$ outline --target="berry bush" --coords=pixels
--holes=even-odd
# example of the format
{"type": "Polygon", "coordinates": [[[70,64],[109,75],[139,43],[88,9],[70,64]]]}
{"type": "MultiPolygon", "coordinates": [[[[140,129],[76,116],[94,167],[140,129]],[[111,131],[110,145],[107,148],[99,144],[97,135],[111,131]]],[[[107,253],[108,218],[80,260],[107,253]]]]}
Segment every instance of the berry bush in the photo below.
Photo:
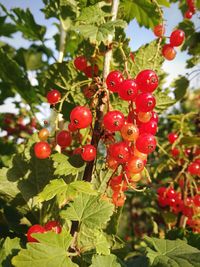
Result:
{"type": "Polygon", "coordinates": [[[200,119],[198,111],[200,106],[199,89],[191,87],[191,81],[200,74],[198,66],[200,50],[199,33],[195,17],[198,21],[200,1],[153,0],[131,1],[126,0],[96,1],[43,0],[43,13],[47,21],[51,19],[58,30],[54,36],[56,51],[52,51],[48,46],[47,28],[43,25],[38,24],[30,10],[17,8],[8,9],[0,3],[0,35],[9,38],[14,42],[15,33],[21,33],[22,37],[31,45],[27,48],[16,48],[2,40],[0,48],[0,105],[9,97],[19,97],[20,101],[15,101],[16,113],[1,113],[0,120],[2,139],[0,143],[0,266],[31,267],[47,266],[52,267],[100,267],[140,266],[145,267],[162,266],[199,267],[200,259],[200,119]],[[134,18],[140,27],[145,27],[153,34],[154,40],[142,46],[136,51],[131,51],[125,29],[134,18]],[[186,65],[188,72],[185,76],[178,76],[168,88],[166,84],[167,75],[162,65],[167,62],[173,66],[173,61],[182,50],[188,54],[186,65]],[[162,9],[171,5],[182,15],[182,21],[173,30],[167,37],[168,25],[162,9]],[[41,107],[44,103],[49,107],[44,112],[41,107]]]}

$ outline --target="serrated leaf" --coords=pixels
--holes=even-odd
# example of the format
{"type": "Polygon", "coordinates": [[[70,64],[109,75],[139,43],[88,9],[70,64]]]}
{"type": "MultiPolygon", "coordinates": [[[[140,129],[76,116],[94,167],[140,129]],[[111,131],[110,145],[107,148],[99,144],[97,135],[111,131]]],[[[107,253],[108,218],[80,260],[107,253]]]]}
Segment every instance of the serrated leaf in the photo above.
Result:
{"type": "Polygon", "coordinates": [[[80,157],[76,156],[71,157],[71,162],[70,164],[70,158],[63,154],[57,153],[52,155],[52,159],[54,163],[54,167],[55,169],[54,174],[59,176],[76,175],[78,171],[79,172],[83,170],[84,163],[81,159],[80,157]],[[74,159],[76,160],[72,161],[74,159]]]}
{"type": "Polygon", "coordinates": [[[87,193],[88,194],[95,195],[96,193],[92,188],[92,187],[91,183],[86,182],[82,181],[75,181],[71,183],[67,184],[63,179],[57,179],[50,181],[50,182],[38,196],[38,197],[41,202],[50,200],[56,196],[59,206],[63,206],[62,205],[64,202],[65,204],[70,200],[74,199],[79,192],[87,193]]]}
{"type": "Polygon", "coordinates": [[[20,244],[20,240],[19,238],[15,238],[11,239],[10,237],[7,237],[4,241],[0,242],[0,266],[4,267],[9,266],[11,266],[11,258],[16,255],[21,248],[20,244]]]}
{"type": "Polygon", "coordinates": [[[43,266],[56,267],[54,266],[65,267],[67,266],[72,267],[78,267],[78,265],[72,262],[68,256],[66,251],[69,247],[72,240],[71,235],[67,232],[63,230],[59,235],[54,232],[49,232],[41,234],[33,234],[33,236],[37,238],[41,243],[27,243],[27,249],[22,249],[17,256],[12,259],[12,264],[17,267],[25,267],[30,266],[34,267],[43,266]]]}
{"type": "Polygon", "coordinates": [[[156,102],[156,110],[159,112],[161,112],[165,110],[169,107],[173,105],[173,104],[177,101],[173,99],[168,95],[167,91],[166,93],[161,91],[157,91],[155,92],[156,102]]]}
{"type": "Polygon", "coordinates": [[[70,203],[68,208],[64,211],[61,212],[61,216],[66,219],[72,220],[73,221],[77,221],[81,224],[83,224],[88,227],[91,228],[101,228],[105,226],[105,225],[109,220],[113,212],[114,208],[114,206],[110,203],[104,200],[99,196],[93,196],[81,193],[75,198],[75,200],[71,203],[70,203]]]}
{"type": "Polygon", "coordinates": [[[157,12],[157,8],[155,4],[154,3],[147,0],[132,1],[128,0],[122,0],[120,4],[119,10],[120,16],[128,22],[129,22],[135,18],[140,26],[144,26],[148,28],[152,28],[159,23],[160,17],[159,13],[157,12]]]}
{"type": "Polygon", "coordinates": [[[43,40],[46,32],[46,27],[40,25],[36,23],[32,14],[29,9],[24,10],[19,8],[18,8],[11,9],[15,15],[15,16],[12,15],[10,16],[16,24],[17,29],[22,32],[23,36],[26,38],[34,41],[39,40],[43,40]]]}
{"type": "Polygon", "coordinates": [[[187,91],[189,84],[189,80],[184,76],[179,76],[179,78],[178,78],[173,82],[171,86],[175,89],[174,92],[176,100],[177,101],[178,101],[184,97],[187,91]]]}
{"type": "Polygon", "coordinates": [[[100,230],[96,229],[91,229],[83,225],[80,230],[78,236],[78,246],[79,250],[83,253],[84,252],[89,251],[93,249],[96,249],[96,253],[98,254],[109,255],[110,253],[110,245],[107,239],[105,234],[100,230]]]}
{"type": "Polygon", "coordinates": [[[197,249],[189,245],[185,242],[181,240],[167,240],[155,238],[145,237],[145,239],[151,247],[152,248],[148,247],[147,250],[147,256],[150,260],[152,266],[163,266],[183,267],[181,266],[188,267],[199,267],[200,265],[200,251],[197,249]]]}
{"type": "Polygon", "coordinates": [[[116,20],[114,21],[110,21],[102,24],[98,26],[99,25],[93,25],[89,24],[85,25],[78,25],[73,28],[75,30],[79,32],[85,39],[89,39],[91,43],[95,44],[99,44],[102,42],[105,44],[107,44],[107,40],[109,35],[113,35],[116,27],[120,27],[124,28],[126,25],[125,21],[121,20],[116,20]]]}
{"type": "Polygon", "coordinates": [[[121,267],[121,265],[118,261],[116,256],[112,254],[110,255],[103,256],[95,255],[94,255],[92,259],[92,264],[88,267],[121,267]]]}
{"type": "Polygon", "coordinates": [[[142,46],[135,52],[134,53],[134,63],[131,59],[128,63],[128,67],[131,77],[135,77],[139,72],[145,69],[152,69],[156,71],[158,75],[161,71],[161,67],[164,60],[157,46],[158,44],[156,39],[148,44],[142,46]]]}
{"type": "Polygon", "coordinates": [[[170,5],[169,1],[165,0],[157,0],[157,2],[158,4],[166,7],[170,7],[170,5]]]}

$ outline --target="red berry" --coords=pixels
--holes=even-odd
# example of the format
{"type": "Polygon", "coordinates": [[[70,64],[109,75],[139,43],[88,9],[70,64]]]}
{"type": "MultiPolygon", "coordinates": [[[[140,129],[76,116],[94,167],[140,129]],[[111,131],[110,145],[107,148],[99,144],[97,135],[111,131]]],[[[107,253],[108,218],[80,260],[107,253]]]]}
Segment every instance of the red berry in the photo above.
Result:
{"type": "Polygon", "coordinates": [[[47,222],[44,226],[45,230],[48,231],[52,231],[58,234],[61,233],[62,229],[62,228],[59,222],[57,221],[51,221],[47,222]]]}
{"type": "Polygon", "coordinates": [[[164,198],[166,197],[160,196],[158,198],[158,203],[161,207],[165,207],[168,206],[168,199],[164,198]]]}
{"type": "Polygon", "coordinates": [[[123,82],[124,78],[121,72],[119,71],[111,71],[108,75],[106,79],[106,83],[109,90],[113,92],[117,92],[121,83],[123,82]]]}
{"type": "Polygon", "coordinates": [[[122,142],[124,141],[116,143],[115,143],[111,145],[110,145],[109,149],[108,154],[113,158],[119,163],[124,163],[128,161],[130,157],[130,149],[126,142],[122,142]]]}
{"type": "Polygon", "coordinates": [[[176,195],[176,193],[174,189],[172,188],[168,188],[166,191],[166,197],[171,198],[169,199],[174,199],[176,195]]]}
{"type": "Polygon", "coordinates": [[[114,170],[117,169],[118,165],[118,162],[108,154],[106,158],[106,162],[109,168],[114,170]]]}
{"type": "Polygon", "coordinates": [[[194,204],[198,207],[200,207],[200,195],[195,195],[193,198],[193,200],[194,204]]]}
{"type": "Polygon", "coordinates": [[[143,92],[153,92],[158,86],[158,77],[156,73],[152,70],[147,70],[149,69],[145,70],[144,70],[139,73],[136,78],[136,81],[140,90],[143,92]]]}
{"type": "Polygon", "coordinates": [[[193,15],[193,12],[189,10],[187,10],[184,15],[185,18],[187,19],[191,19],[193,15]]]}
{"type": "Polygon", "coordinates": [[[123,192],[119,192],[117,191],[113,193],[112,197],[113,203],[115,206],[119,207],[123,206],[126,199],[126,197],[124,193],[123,192]]]}
{"type": "Polygon", "coordinates": [[[114,110],[116,111],[111,111],[106,114],[105,115],[103,119],[103,121],[105,129],[106,129],[112,132],[119,131],[120,131],[120,130],[124,124],[125,120],[123,113],[119,112],[121,111],[114,110]]]}
{"type": "Polygon", "coordinates": [[[54,104],[58,103],[61,98],[61,95],[59,91],[54,89],[54,90],[49,91],[47,94],[47,99],[48,103],[53,104],[54,104]]]}
{"type": "Polygon", "coordinates": [[[193,162],[189,164],[187,171],[192,175],[200,175],[200,164],[197,163],[197,162],[193,162]]]}
{"type": "Polygon", "coordinates": [[[75,58],[74,63],[74,64],[76,68],[77,69],[81,71],[85,70],[87,66],[87,60],[85,56],[79,56],[75,58]]]}
{"type": "Polygon", "coordinates": [[[167,44],[165,44],[162,49],[162,55],[166,58],[164,59],[170,60],[170,61],[174,59],[176,55],[176,51],[175,50],[171,45],[167,44]]]}
{"type": "Polygon", "coordinates": [[[168,141],[172,144],[177,140],[178,136],[176,133],[172,132],[168,134],[168,141]]]}
{"type": "Polygon", "coordinates": [[[50,133],[49,133],[48,129],[44,128],[40,130],[38,134],[38,136],[41,142],[42,141],[46,141],[48,138],[50,133]]]}
{"type": "Polygon", "coordinates": [[[159,187],[157,190],[158,195],[160,196],[164,196],[167,189],[168,188],[163,187],[159,187]]]}
{"type": "Polygon", "coordinates": [[[132,123],[126,123],[126,125],[125,123],[121,129],[121,134],[123,139],[127,141],[134,141],[138,138],[139,132],[138,128],[132,123]]]}
{"type": "Polygon", "coordinates": [[[87,66],[84,70],[85,75],[89,78],[91,78],[98,75],[99,69],[97,65],[96,64],[92,66],[87,66]]]}
{"type": "Polygon", "coordinates": [[[157,130],[157,123],[153,120],[148,121],[150,122],[145,123],[141,123],[139,129],[140,134],[143,133],[148,133],[154,135],[156,134],[157,130]]]}
{"type": "Polygon", "coordinates": [[[77,129],[76,125],[72,123],[69,123],[68,126],[68,130],[71,132],[75,132],[77,129]]]}
{"type": "Polygon", "coordinates": [[[144,133],[145,134],[141,134],[136,141],[136,146],[137,150],[138,150],[143,153],[146,154],[152,153],[155,150],[156,146],[156,142],[157,144],[155,137],[153,135],[144,133]]]}
{"type": "Polygon", "coordinates": [[[51,153],[51,149],[49,144],[48,143],[44,141],[41,141],[39,142],[34,145],[34,148],[35,156],[40,159],[45,159],[49,157],[51,153]]]}
{"type": "Polygon", "coordinates": [[[137,118],[139,121],[140,122],[145,123],[149,122],[152,116],[151,112],[138,112],[137,117],[137,118]]]}
{"type": "Polygon", "coordinates": [[[152,111],[156,104],[156,102],[155,98],[152,94],[148,93],[143,93],[139,94],[136,98],[136,101],[135,102],[137,110],[140,111],[145,112],[152,111]]]}
{"type": "Polygon", "coordinates": [[[124,81],[120,84],[120,86],[118,92],[119,95],[121,99],[128,101],[134,101],[136,96],[137,96],[138,91],[138,87],[136,81],[133,79],[128,79],[124,81]]]}
{"type": "Polygon", "coordinates": [[[156,112],[152,111],[151,114],[151,120],[157,121],[155,122],[158,123],[159,117],[158,119],[158,114],[156,112]]]}
{"type": "Polygon", "coordinates": [[[185,38],[185,34],[184,31],[183,31],[179,29],[178,29],[174,31],[173,31],[170,36],[170,45],[174,47],[182,45],[183,42],[185,38]]]}
{"type": "Polygon", "coordinates": [[[84,106],[77,106],[71,111],[70,118],[71,122],[77,129],[81,129],[86,128],[92,123],[92,114],[90,110],[90,109],[84,106]]]}
{"type": "Polygon", "coordinates": [[[125,170],[131,173],[132,174],[140,173],[144,168],[144,164],[143,160],[138,157],[132,156],[128,161],[128,163],[126,165],[125,170]]]}
{"type": "Polygon", "coordinates": [[[32,234],[37,233],[43,233],[45,232],[45,228],[42,226],[38,224],[36,224],[32,226],[28,229],[27,236],[27,241],[30,242],[39,242],[39,241],[31,236],[32,234]]]}
{"type": "Polygon", "coordinates": [[[65,147],[67,147],[71,145],[72,139],[71,135],[69,131],[63,130],[64,131],[60,131],[57,135],[56,140],[58,145],[64,148],[65,147]]]}
{"type": "Polygon", "coordinates": [[[113,190],[114,191],[123,191],[127,190],[127,183],[124,179],[123,181],[123,175],[119,175],[119,176],[112,177],[109,184],[110,184],[110,186],[113,190]]]}
{"type": "Polygon", "coordinates": [[[174,158],[175,156],[175,158],[179,156],[180,152],[180,150],[179,149],[175,147],[176,148],[171,149],[171,153],[174,158]]]}
{"type": "Polygon", "coordinates": [[[96,157],[96,148],[92,145],[84,145],[82,148],[81,152],[81,156],[84,161],[93,161],[96,157]]]}
{"type": "Polygon", "coordinates": [[[155,35],[155,36],[160,37],[162,37],[163,36],[165,32],[165,28],[164,25],[163,25],[159,24],[161,25],[156,25],[153,30],[155,35]]]}

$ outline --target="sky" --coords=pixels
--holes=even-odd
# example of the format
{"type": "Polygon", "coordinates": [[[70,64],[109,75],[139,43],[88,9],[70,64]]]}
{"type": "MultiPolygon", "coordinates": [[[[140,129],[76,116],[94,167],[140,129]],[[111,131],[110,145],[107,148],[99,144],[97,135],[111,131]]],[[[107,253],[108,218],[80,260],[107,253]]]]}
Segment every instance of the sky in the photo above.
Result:
{"type": "MultiPolygon", "coordinates": [[[[37,23],[47,26],[47,32],[46,37],[51,39],[46,43],[49,48],[53,49],[55,48],[54,41],[51,37],[57,32],[57,28],[53,25],[54,19],[50,19],[46,20],[43,13],[39,10],[44,6],[42,0],[1,0],[1,3],[8,9],[15,7],[19,7],[24,9],[29,7],[33,14],[37,23]]],[[[149,30],[143,27],[139,27],[135,20],[133,20],[126,29],[126,33],[130,40],[130,46],[132,51],[136,50],[142,45],[150,42],[155,39],[154,34],[149,30]]],[[[176,57],[173,61],[169,61],[165,60],[163,67],[164,69],[169,75],[166,82],[166,86],[169,86],[173,79],[179,75],[183,75],[189,71],[185,69],[186,61],[188,57],[186,52],[181,52],[180,49],[176,49],[177,53],[176,57]]],[[[166,36],[170,36],[170,34],[176,25],[183,20],[182,14],[178,9],[177,4],[172,4],[170,8],[164,8],[164,17],[166,21],[166,36]]],[[[16,48],[21,47],[27,48],[30,44],[30,43],[22,38],[20,32],[14,35],[15,38],[13,39],[2,37],[1,40],[7,42],[16,48]]],[[[9,112],[13,111],[14,106],[11,103],[12,99],[8,99],[5,105],[0,106],[0,112],[7,112],[9,108],[9,112]]],[[[197,15],[194,15],[192,19],[196,26],[196,28],[200,27],[200,23],[197,15]]],[[[192,80],[191,86],[197,88],[200,83],[200,78],[192,80]]]]}

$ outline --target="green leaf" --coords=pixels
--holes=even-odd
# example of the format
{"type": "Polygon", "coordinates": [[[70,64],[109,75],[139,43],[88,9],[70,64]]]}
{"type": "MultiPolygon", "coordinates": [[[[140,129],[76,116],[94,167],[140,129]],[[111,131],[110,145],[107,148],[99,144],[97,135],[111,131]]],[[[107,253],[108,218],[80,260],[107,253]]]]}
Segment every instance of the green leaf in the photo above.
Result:
{"type": "Polygon", "coordinates": [[[6,17],[0,17],[0,36],[12,37],[10,36],[17,31],[16,26],[10,23],[6,23],[1,19],[6,17]]]}
{"type": "Polygon", "coordinates": [[[157,2],[158,4],[166,7],[170,7],[170,3],[166,0],[157,0],[157,2]]]}
{"type": "Polygon", "coordinates": [[[186,145],[190,145],[188,146],[193,145],[198,145],[196,146],[200,145],[200,137],[196,136],[191,136],[193,137],[189,136],[187,137],[182,137],[180,141],[181,144],[186,145]]]}
{"type": "Polygon", "coordinates": [[[178,101],[184,97],[186,93],[189,86],[189,80],[184,76],[179,76],[179,78],[178,78],[173,82],[171,86],[176,89],[174,91],[174,92],[176,100],[177,101],[178,101]]]}
{"type": "Polygon", "coordinates": [[[85,193],[93,195],[97,193],[92,189],[92,184],[87,182],[81,181],[75,181],[67,185],[63,179],[56,179],[51,181],[50,182],[39,195],[39,199],[41,202],[50,200],[56,196],[59,206],[61,206],[69,201],[74,199],[78,193],[82,192],[85,193]]]}
{"type": "Polygon", "coordinates": [[[31,85],[29,81],[25,72],[23,72],[19,65],[14,60],[10,58],[8,54],[6,54],[1,48],[0,51],[0,76],[2,80],[10,83],[13,87],[21,96],[26,102],[30,104],[34,103],[38,103],[35,90],[31,85]],[[10,73],[14,73],[16,75],[10,75],[10,73]]]}
{"type": "Polygon", "coordinates": [[[76,155],[70,158],[63,154],[57,153],[52,155],[52,159],[54,163],[55,172],[54,173],[55,175],[64,176],[71,175],[75,175],[83,170],[84,164],[83,160],[78,156],[76,156],[76,155]]]}
{"type": "Polygon", "coordinates": [[[161,112],[171,106],[177,101],[173,99],[169,96],[167,92],[157,91],[155,92],[156,102],[156,110],[159,112],[161,112]]]}
{"type": "Polygon", "coordinates": [[[151,265],[156,267],[163,266],[163,267],[167,266],[180,267],[184,266],[185,267],[194,267],[192,266],[199,267],[200,265],[200,251],[197,249],[189,245],[185,242],[181,240],[167,240],[147,237],[145,239],[150,246],[150,247],[147,248],[147,257],[150,259],[151,265]]]}
{"type": "Polygon", "coordinates": [[[122,28],[126,27],[126,25],[125,21],[121,20],[117,20],[113,21],[110,21],[102,24],[98,26],[89,24],[85,25],[78,25],[73,28],[75,30],[79,32],[85,39],[89,39],[91,43],[95,44],[99,44],[102,42],[105,44],[107,44],[108,37],[110,34],[113,35],[116,27],[122,27],[122,28]]]}
{"type": "Polygon", "coordinates": [[[79,250],[83,253],[84,252],[89,251],[93,249],[96,249],[96,253],[98,254],[109,255],[110,253],[110,245],[107,239],[105,234],[100,230],[96,229],[91,229],[83,225],[80,230],[78,236],[78,246],[79,250]]]}
{"type": "Polygon", "coordinates": [[[126,0],[122,0],[120,4],[119,11],[120,16],[128,22],[129,22],[135,18],[140,26],[144,26],[148,28],[152,28],[159,23],[160,17],[159,13],[157,12],[157,8],[155,4],[154,3],[147,0],[140,0],[134,1],[126,0]]]}
{"type": "Polygon", "coordinates": [[[92,265],[91,263],[90,267],[121,267],[121,265],[118,261],[116,256],[112,254],[111,255],[101,256],[94,255],[92,259],[92,265]]]}
{"type": "Polygon", "coordinates": [[[53,232],[49,232],[41,234],[32,234],[40,243],[27,243],[27,249],[22,249],[17,256],[12,259],[12,264],[16,267],[25,267],[30,266],[34,267],[43,266],[56,267],[54,266],[65,267],[67,266],[72,267],[78,267],[78,265],[72,262],[70,258],[67,255],[67,250],[72,242],[72,237],[69,233],[64,230],[59,234],[53,232]]]}
{"type": "Polygon", "coordinates": [[[15,8],[11,10],[15,14],[10,16],[11,18],[16,24],[17,29],[22,32],[22,33],[24,37],[33,41],[40,40],[44,40],[44,36],[46,32],[46,27],[40,25],[36,23],[32,14],[29,9],[24,10],[19,8],[15,8]]]}
{"type": "Polygon", "coordinates": [[[158,75],[161,71],[161,67],[164,60],[157,46],[158,44],[156,39],[148,44],[142,46],[135,52],[134,53],[134,63],[131,59],[128,63],[128,67],[131,77],[135,77],[139,72],[145,69],[152,69],[156,71],[158,75]]]}
{"type": "Polygon", "coordinates": [[[21,247],[20,246],[20,240],[19,238],[15,238],[11,239],[10,237],[7,237],[4,241],[0,242],[0,266],[4,267],[9,266],[11,266],[11,258],[17,254],[21,247]]]}
{"type": "Polygon", "coordinates": [[[68,208],[64,211],[60,213],[62,217],[73,221],[77,221],[82,224],[90,228],[101,228],[105,226],[105,225],[109,220],[114,210],[114,206],[110,203],[104,200],[99,196],[93,196],[81,193],[75,198],[75,200],[71,203],[70,203],[68,208]]]}

